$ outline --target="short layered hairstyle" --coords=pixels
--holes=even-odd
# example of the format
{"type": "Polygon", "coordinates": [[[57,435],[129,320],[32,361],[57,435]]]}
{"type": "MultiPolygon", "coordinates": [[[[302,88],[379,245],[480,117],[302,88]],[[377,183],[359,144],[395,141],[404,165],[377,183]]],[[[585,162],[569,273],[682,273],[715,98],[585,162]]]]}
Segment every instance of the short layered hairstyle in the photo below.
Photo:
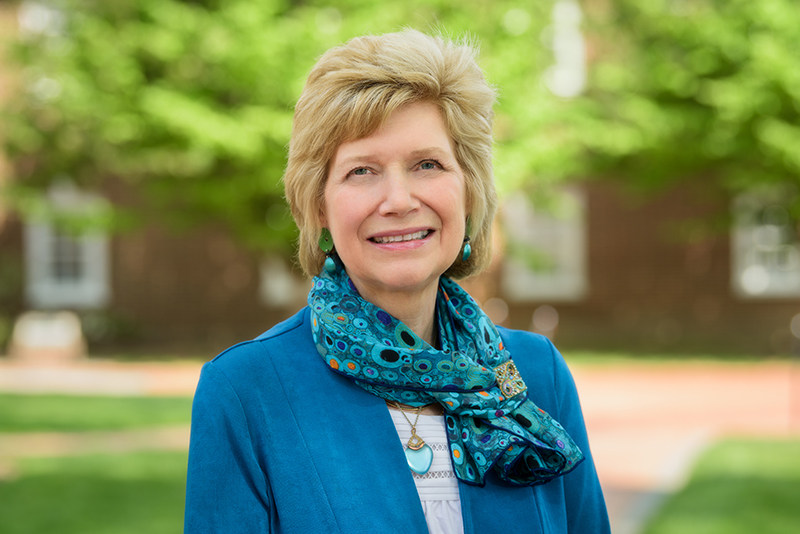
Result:
{"type": "Polygon", "coordinates": [[[320,218],[330,163],[342,143],[367,137],[379,129],[393,112],[406,104],[429,101],[438,107],[450,136],[455,155],[464,175],[472,254],[466,262],[459,255],[444,274],[455,279],[477,274],[491,262],[492,226],[497,204],[492,162],[492,122],[496,91],[487,81],[477,61],[477,48],[466,40],[455,41],[439,36],[430,36],[413,29],[395,33],[355,38],[326,52],[311,70],[295,109],[287,166],[283,177],[286,198],[299,231],[299,262],[306,275],[315,276],[321,271],[325,257],[318,245],[321,228],[320,218]]]}

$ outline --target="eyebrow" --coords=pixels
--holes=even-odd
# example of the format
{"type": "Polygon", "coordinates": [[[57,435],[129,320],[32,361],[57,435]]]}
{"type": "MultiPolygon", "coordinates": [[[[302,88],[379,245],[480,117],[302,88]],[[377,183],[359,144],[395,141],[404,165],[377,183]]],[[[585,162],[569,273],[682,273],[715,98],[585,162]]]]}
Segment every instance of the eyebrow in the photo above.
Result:
{"type": "MultiPolygon", "coordinates": [[[[409,155],[411,158],[415,158],[430,155],[434,155],[438,157],[450,157],[452,156],[451,152],[438,146],[432,146],[413,150],[409,155]]],[[[378,158],[373,154],[368,155],[358,155],[348,157],[338,162],[334,162],[333,167],[336,168],[344,166],[346,167],[356,163],[367,162],[372,162],[378,158]]]]}
{"type": "Polygon", "coordinates": [[[411,152],[411,157],[421,157],[432,153],[437,155],[444,156],[450,156],[452,151],[445,150],[438,146],[434,146],[432,147],[428,147],[415,150],[411,152]]]}

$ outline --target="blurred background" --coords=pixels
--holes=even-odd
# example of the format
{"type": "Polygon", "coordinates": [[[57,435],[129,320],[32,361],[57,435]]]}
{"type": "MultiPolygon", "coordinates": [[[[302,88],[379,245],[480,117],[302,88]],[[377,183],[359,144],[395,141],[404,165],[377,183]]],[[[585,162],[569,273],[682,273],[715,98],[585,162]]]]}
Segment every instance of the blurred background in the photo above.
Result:
{"type": "Polygon", "coordinates": [[[800,519],[791,503],[800,499],[800,449],[797,442],[800,384],[792,359],[800,350],[800,29],[800,7],[795,0],[431,0],[383,1],[268,0],[0,0],[0,392],[0,491],[0,532],[179,532],[186,422],[198,365],[227,346],[256,336],[304,305],[308,286],[293,261],[295,230],[282,197],[282,175],[295,100],[313,63],[325,50],[357,35],[410,27],[477,42],[486,76],[497,87],[495,172],[501,198],[494,262],[489,272],[464,283],[496,323],[552,337],[570,362],[581,391],[616,532],[689,532],[687,524],[701,525],[701,532],[795,532],[800,519]],[[38,513],[47,494],[82,494],[86,511],[69,499],[61,512],[38,513]],[[761,487],[761,508],[750,510],[730,495],[736,487],[746,496],[761,487]],[[710,450],[696,494],[689,473],[698,453],[710,450]],[[145,525],[132,509],[159,509],[145,525]],[[716,505],[722,526],[704,522],[716,505]],[[717,442],[722,435],[748,435],[748,440],[717,442]],[[110,512],[97,516],[95,498],[110,512]]]}

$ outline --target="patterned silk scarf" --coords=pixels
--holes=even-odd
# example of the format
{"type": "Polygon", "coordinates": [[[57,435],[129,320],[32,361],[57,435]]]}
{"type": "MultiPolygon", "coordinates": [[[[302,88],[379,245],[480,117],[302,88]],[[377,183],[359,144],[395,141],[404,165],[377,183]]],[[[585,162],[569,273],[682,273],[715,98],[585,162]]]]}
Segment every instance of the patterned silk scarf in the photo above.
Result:
{"type": "Polygon", "coordinates": [[[512,485],[527,486],[545,483],[574,469],[583,460],[583,454],[559,423],[528,399],[527,391],[495,326],[469,295],[456,283],[444,276],[440,280],[436,309],[440,349],[433,348],[401,322],[378,307],[362,299],[339,262],[333,274],[325,271],[315,278],[308,299],[311,311],[313,337],[320,355],[333,370],[346,376],[368,391],[384,399],[416,406],[437,402],[444,407],[452,462],[457,477],[465,483],[483,486],[488,469],[493,468],[498,476],[512,485]]]}

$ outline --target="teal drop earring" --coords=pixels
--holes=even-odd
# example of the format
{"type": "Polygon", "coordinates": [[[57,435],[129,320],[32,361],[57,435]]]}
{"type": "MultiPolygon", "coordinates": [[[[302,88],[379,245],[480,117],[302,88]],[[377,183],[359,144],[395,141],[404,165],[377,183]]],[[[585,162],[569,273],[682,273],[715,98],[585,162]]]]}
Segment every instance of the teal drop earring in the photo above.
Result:
{"type": "Polygon", "coordinates": [[[322,228],[321,234],[318,243],[321,250],[325,253],[326,257],[324,264],[324,267],[327,272],[331,273],[336,270],[336,266],[335,262],[331,256],[334,246],[333,240],[330,231],[326,228],[322,228]]]}
{"type": "Polygon", "coordinates": [[[471,231],[471,221],[469,217],[467,217],[465,227],[465,235],[463,243],[462,261],[466,262],[469,258],[471,254],[470,236],[469,235],[471,231]]]}

